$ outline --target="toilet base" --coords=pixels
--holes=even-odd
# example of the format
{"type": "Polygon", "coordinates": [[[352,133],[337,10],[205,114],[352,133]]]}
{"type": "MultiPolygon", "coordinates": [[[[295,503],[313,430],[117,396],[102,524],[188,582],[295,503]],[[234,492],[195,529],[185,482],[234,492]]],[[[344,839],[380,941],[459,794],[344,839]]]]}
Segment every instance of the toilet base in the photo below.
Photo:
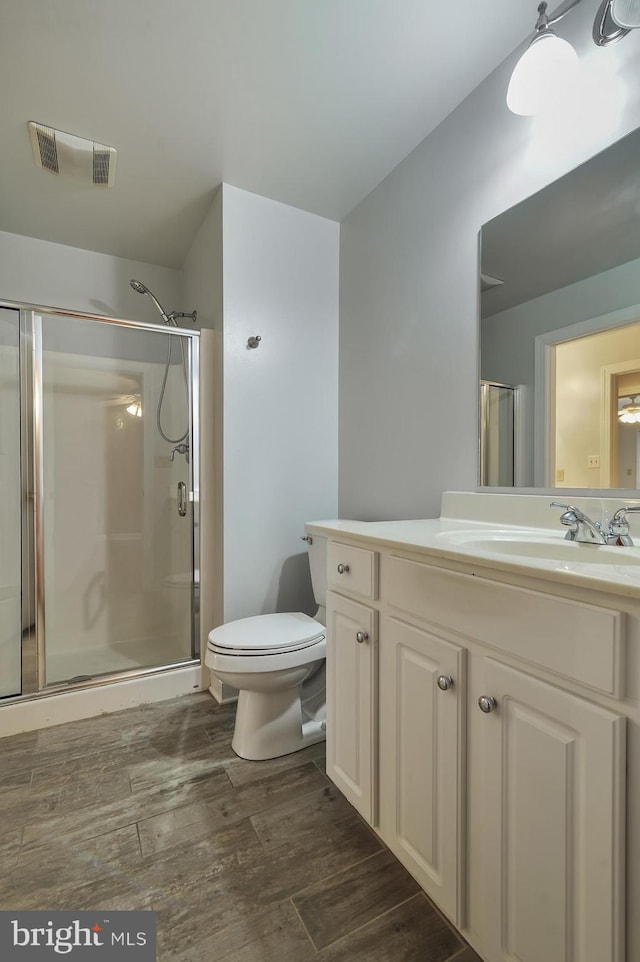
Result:
{"type": "Polygon", "coordinates": [[[281,691],[260,692],[241,690],[239,693],[234,733],[231,747],[239,757],[250,760],[264,760],[290,754],[311,745],[326,740],[325,721],[312,719],[303,721],[299,685],[281,691]]]}

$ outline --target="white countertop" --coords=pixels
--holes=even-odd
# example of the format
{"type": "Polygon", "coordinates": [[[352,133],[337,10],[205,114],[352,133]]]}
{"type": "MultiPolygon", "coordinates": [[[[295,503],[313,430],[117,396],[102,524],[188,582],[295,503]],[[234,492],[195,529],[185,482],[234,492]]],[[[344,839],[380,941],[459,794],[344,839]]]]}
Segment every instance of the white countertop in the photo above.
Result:
{"type": "MultiPolygon", "coordinates": [[[[640,546],[624,547],[579,544],[566,541],[564,527],[540,527],[539,518],[555,517],[548,512],[549,497],[540,497],[546,506],[546,514],[537,513],[538,523],[527,527],[520,524],[498,523],[495,500],[491,506],[494,520],[484,521],[477,520],[478,511],[469,508],[469,495],[465,495],[462,506],[466,514],[476,514],[475,518],[450,516],[431,519],[369,522],[344,520],[330,520],[310,522],[305,526],[307,531],[340,540],[346,540],[424,554],[426,558],[457,561],[588,589],[604,591],[629,597],[640,597],[640,546]]],[[[454,512],[451,496],[444,495],[443,502],[450,514],[454,512]]],[[[517,505],[518,514],[522,512],[522,505],[517,505]]],[[[480,509],[486,514],[486,508],[483,504],[480,509]]]]}

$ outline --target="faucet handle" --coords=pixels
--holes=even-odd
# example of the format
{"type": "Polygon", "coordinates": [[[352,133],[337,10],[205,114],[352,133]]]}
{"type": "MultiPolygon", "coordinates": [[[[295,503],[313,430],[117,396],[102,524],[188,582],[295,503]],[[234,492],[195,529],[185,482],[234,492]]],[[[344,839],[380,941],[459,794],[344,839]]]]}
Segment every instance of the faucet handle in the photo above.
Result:
{"type": "Polygon", "coordinates": [[[551,502],[549,507],[555,507],[565,509],[559,519],[560,523],[570,528],[566,535],[566,539],[571,541],[575,540],[578,532],[579,521],[582,516],[578,509],[571,505],[557,502],[551,502]]]}
{"type": "Polygon", "coordinates": [[[600,522],[594,522],[578,508],[572,505],[556,502],[551,502],[550,507],[559,507],[565,509],[559,519],[560,523],[569,528],[565,540],[575,541],[591,544],[605,544],[606,540],[600,522]]]}
{"type": "Polygon", "coordinates": [[[640,512],[640,506],[622,506],[616,511],[611,520],[611,524],[629,524],[626,517],[627,513],[640,512]]]}
{"type": "Polygon", "coordinates": [[[601,524],[598,522],[593,523],[580,509],[573,505],[556,502],[551,502],[549,507],[556,507],[566,509],[559,519],[562,524],[571,524],[575,521],[584,521],[599,529],[601,524]]]}
{"type": "Polygon", "coordinates": [[[623,506],[617,509],[610,522],[609,529],[609,536],[616,539],[615,543],[629,545],[633,545],[629,532],[629,522],[627,516],[628,513],[640,512],[640,506],[623,506]]]}
{"type": "Polygon", "coordinates": [[[550,503],[550,507],[555,507],[564,509],[564,512],[559,519],[561,523],[567,525],[576,522],[583,517],[584,517],[581,511],[573,505],[556,502],[555,501],[550,503]]]}

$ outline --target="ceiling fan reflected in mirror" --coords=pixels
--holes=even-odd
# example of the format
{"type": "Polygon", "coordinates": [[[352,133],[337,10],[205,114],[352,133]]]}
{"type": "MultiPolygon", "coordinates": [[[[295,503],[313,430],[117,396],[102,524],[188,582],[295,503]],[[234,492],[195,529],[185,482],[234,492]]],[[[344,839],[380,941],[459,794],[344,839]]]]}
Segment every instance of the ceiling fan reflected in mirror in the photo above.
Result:
{"type": "Polygon", "coordinates": [[[621,396],[618,400],[618,419],[621,423],[628,424],[640,424],[640,395],[621,396]]]}

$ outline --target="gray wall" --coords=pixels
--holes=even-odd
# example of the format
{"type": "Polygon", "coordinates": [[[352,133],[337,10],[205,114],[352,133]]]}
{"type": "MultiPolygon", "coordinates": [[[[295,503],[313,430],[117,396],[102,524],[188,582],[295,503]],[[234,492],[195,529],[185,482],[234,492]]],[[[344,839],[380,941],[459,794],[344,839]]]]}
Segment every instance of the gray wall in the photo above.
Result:
{"type": "Polygon", "coordinates": [[[193,241],[182,267],[183,293],[184,312],[196,309],[198,313],[197,324],[198,328],[210,328],[222,331],[223,285],[222,187],[218,187],[211,205],[193,241]]]}
{"type": "Polygon", "coordinates": [[[640,30],[607,50],[596,50],[591,41],[592,4],[578,7],[562,24],[562,33],[588,62],[581,107],[560,111],[555,123],[518,117],[508,111],[504,99],[509,76],[520,50],[507,60],[346,218],[341,227],[340,358],[340,516],[365,519],[437,516],[442,490],[474,490],[477,483],[478,273],[478,232],[482,224],[560,176],[640,124],[640,30]]]}
{"type": "Polygon", "coordinates": [[[130,278],[137,278],[151,289],[167,311],[181,310],[181,271],[7,232],[0,231],[0,299],[130,319],[155,324],[163,322],[149,298],[133,291],[129,285],[130,278]]]}

